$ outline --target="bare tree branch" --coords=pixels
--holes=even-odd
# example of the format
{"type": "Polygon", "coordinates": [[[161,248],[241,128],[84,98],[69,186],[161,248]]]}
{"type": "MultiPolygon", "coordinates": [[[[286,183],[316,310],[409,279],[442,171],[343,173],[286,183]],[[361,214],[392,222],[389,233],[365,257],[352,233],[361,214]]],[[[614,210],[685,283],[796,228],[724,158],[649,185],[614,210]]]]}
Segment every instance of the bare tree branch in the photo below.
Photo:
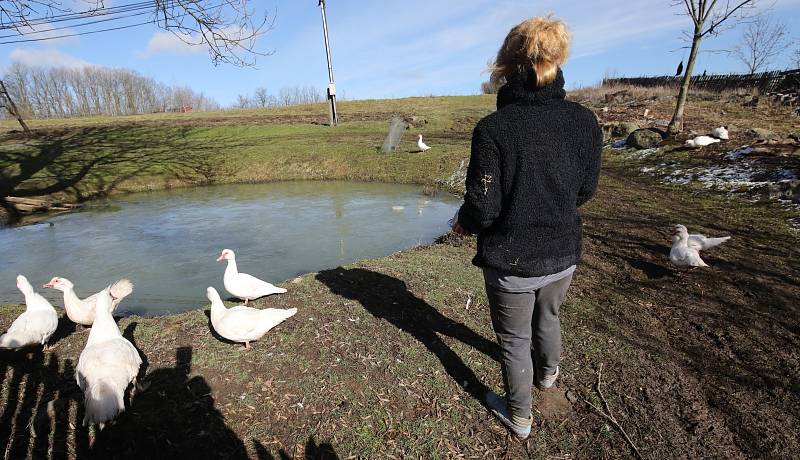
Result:
{"type": "Polygon", "coordinates": [[[788,31],[785,23],[778,21],[773,21],[769,16],[761,15],[745,29],[740,43],[734,48],[733,53],[747,68],[750,74],[766,70],[778,55],[780,55],[788,44],[788,31]]]}

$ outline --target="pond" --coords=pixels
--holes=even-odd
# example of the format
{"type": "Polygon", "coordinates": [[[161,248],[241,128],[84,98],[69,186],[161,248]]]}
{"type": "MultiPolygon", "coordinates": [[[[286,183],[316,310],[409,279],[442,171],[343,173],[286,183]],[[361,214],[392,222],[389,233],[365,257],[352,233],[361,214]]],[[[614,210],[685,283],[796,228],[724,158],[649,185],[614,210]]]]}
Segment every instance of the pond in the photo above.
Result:
{"type": "Polygon", "coordinates": [[[55,276],[68,278],[74,283],[77,294],[82,298],[100,290],[115,280],[125,276],[135,283],[134,292],[119,305],[117,314],[162,315],[198,308],[206,304],[205,288],[212,285],[225,294],[222,280],[225,264],[215,260],[223,248],[235,250],[239,270],[276,284],[301,274],[334,267],[362,259],[379,257],[431,241],[446,231],[459,202],[455,197],[442,193],[426,197],[419,186],[371,183],[300,181],[252,185],[230,185],[141,193],[90,203],[80,212],[56,216],[40,224],[0,230],[0,252],[4,259],[0,267],[0,303],[22,303],[23,299],[15,285],[16,274],[25,274],[37,290],[61,310],[64,304],[60,292],[39,287],[55,276]]]}

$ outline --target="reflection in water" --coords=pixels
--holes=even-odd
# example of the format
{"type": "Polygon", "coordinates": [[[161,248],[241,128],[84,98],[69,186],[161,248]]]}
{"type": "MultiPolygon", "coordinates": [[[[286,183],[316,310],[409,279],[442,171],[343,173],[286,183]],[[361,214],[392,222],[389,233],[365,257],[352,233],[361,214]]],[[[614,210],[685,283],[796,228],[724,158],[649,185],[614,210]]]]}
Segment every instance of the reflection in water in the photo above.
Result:
{"type": "MultiPolygon", "coordinates": [[[[48,221],[54,224],[0,230],[0,303],[19,303],[23,299],[15,287],[14,278],[19,273],[27,275],[35,285],[44,283],[54,276],[62,276],[74,281],[78,295],[85,296],[100,290],[116,279],[128,276],[136,285],[134,293],[119,307],[126,312],[141,314],[163,314],[197,308],[205,303],[205,287],[212,286],[223,292],[222,277],[225,266],[214,261],[220,250],[227,247],[236,251],[240,270],[277,283],[299,274],[338,266],[355,260],[382,256],[435,238],[447,229],[447,222],[458,203],[454,198],[443,194],[433,198],[421,196],[419,187],[390,184],[334,182],[289,182],[272,184],[219,186],[136,194],[104,202],[90,203],[83,212],[56,216],[48,221]]],[[[38,289],[46,297],[63,305],[57,291],[38,289]]]]}

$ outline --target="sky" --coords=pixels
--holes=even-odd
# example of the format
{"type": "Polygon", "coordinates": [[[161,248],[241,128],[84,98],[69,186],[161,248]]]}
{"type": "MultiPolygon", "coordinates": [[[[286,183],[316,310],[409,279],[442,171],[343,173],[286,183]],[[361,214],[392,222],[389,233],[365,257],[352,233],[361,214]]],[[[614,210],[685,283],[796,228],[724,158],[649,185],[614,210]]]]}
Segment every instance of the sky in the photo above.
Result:
{"type": "MultiPolygon", "coordinates": [[[[346,99],[366,99],[414,96],[478,94],[481,82],[488,78],[487,65],[511,27],[528,17],[553,13],[567,23],[573,35],[570,61],[563,67],[568,88],[596,85],[605,75],[633,76],[673,74],[679,62],[688,56],[687,42],[682,34],[691,24],[669,0],[527,0],[327,0],[327,10],[332,57],[338,97],[346,99]]],[[[185,45],[172,35],[151,25],[104,33],[33,43],[0,44],[0,70],[15,61],[44,66],[72,66],[93,65],[130,68],[166,84],[188,86],[215,99],[224,106],[233,105],[239,94],[250,94],[260,86],[275,94],[284,86],[309,85],[324,89],[327,84],[327,69],[318,0],[251,0],[250,7],[275,17],[272,29],[258,39],[257,49],[272,54],[258,57],[256,67],[214,66],[205,48],[185,45]]],[[[705,40],[695,69],[712,73],[742,72],[745,68],[733,56],[711,50],[731,49],[741,37],[742,27],[705,40]]],[[[769,14],[788,23],[794,44],[776,63],[777,68],[787,68],[791,51],[800,45],[800,28],[793,32],[790,24],[800,24],[800,0],[761,0],[761,4],[772,4],[769,14]]],[[[105,0],[105,6],[120,6],[137,0],[105,0]]]]}

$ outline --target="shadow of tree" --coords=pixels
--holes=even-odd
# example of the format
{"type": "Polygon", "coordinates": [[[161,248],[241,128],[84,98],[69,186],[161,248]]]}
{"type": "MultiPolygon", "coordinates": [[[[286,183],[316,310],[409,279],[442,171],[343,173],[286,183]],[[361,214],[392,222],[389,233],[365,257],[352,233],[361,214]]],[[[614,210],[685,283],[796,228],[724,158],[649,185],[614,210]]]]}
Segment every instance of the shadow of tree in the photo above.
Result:
{"type": "Polygon", "coordinates": [[[106,127],[37,132],[30,138],[7,134],[0,139],[0,208],[13,220],[20,218],[20,211],[6,198],[42,196],[58,193],[65,194],[76,202],[110,193],[124,181],[133,177],[152,174],[189,183],[209,183],[227,172],[224,167],[224,154],[220,153],[219,144],[230,148],[238,145],[234,139],[215,139],[215,144],[203,143],[191,138],[193,127],[169,128],[132,128],[106,127]]]}
{"type": "Polygon", "coordinates": [[[457,354],[438,335],[442,334],[454,338],[482,352],[493,359],[499,361],[499,351],[497,344],[476,333],[466,326],[443,315],[436,309],[410,292],[403,281],[393,277],[361,268],[345,269],[340,267],[335,269],[322,271],[315,277],[327,286],[334,294],[357,301],[373,316],[389,321],[399,329],[408,333],[421,343],[437,357],[450,377],[461,387],[482,404],[487,388],[457,354]]]}

